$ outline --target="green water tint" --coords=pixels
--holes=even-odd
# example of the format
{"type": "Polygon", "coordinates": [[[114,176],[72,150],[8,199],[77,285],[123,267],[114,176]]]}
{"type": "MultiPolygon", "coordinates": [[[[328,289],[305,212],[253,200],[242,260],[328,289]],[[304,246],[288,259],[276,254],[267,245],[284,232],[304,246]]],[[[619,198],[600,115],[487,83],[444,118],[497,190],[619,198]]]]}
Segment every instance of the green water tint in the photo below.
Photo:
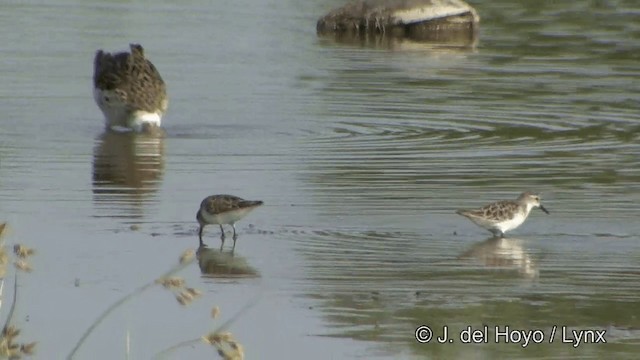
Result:
{"type": "MultiPolygon", "coordinates": [[[[447,240],[400,233],[368,233],[347,235],[335,233],[326,237],[307,239],[314,257],[324,260],[310,260],[309,266],[314,270],[308,280],[317,285],[308,294],[321,303],[321,308],[333,327],[326,335],[378,342],[382,348],[433,358],[493,358],[531,356],[578,356],[582,358],[623,357],[636,352],[640,342],[640,304],[637,300],[639,286],[635,280],[640,270],[637,265],[638,255],[603,250],[600,257],[593,245],[600,243],[593,235],[582,237],[559,235],[552,239],[539,235],[530,235],[528,240],[510,238],[499,240],[472,241],[468,237],[450,236],[447,240]],[[419,344],[413,339],[413,332],[421,325],[430,326],[436,336],[442,336],[443,327],[447,325],[451,342],[419,344]],[[541,330],[524,347],[525,339],[516,334],[507,342],[505,335],[495,344],[495,328],[504,333],[507,326],[512,330],[532,331],[541,330]],[[459,334],[469,326],[474,330],[489,329],[486,339],[482,338],[476,345],[463,342],[459,334]],[[563,253],[562,247],[554,247],[554,242],[577,244],[582,240],[585,250],[573,249],[574,253],[563,253]],[[574,330],[593,330],[587,343],[578,344],[574,330]],[[603,332],[606,344],[596,343],[595,330],[603,332]],[[554,324],[557,328],[554,340],[548,344],[554,324]]],[[[617,239],[619,247],[635,246],[635,239],[617,239]]]]}

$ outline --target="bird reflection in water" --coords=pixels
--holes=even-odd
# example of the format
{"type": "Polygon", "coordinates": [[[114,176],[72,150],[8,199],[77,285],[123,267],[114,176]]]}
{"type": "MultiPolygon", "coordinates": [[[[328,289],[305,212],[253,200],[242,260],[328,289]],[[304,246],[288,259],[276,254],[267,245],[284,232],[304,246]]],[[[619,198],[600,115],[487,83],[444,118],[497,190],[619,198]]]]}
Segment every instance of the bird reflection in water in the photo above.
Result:
{"type": "Polygon", "coordinates": [[[162,180],[164,167],[164,134],[161,130],[143,133],[120,133],[108,131],[99,136],[96,140],[93,163],[93,183],[94,203],[115,203],[119,206],[124,203],[133,205],[132,214],[119,214],[123,216],[141,216],[141,206],[146,199],[156,192],[162,180]]]}
{"type": "Polygon", "coordinates": [[[519,239],[511,238],[506,238],[492,237],[484,241],[476,244],[459,256],[460,259],[469,258],[474,258],[488,268],[511,270],[517,270],[518,273],[527,278],[536,278],[539,274],[539,269],[531,256],[522,245],[523,241],[519,239]]]}
{"type": "Polygon", "coordinates": [[[196,253],[199,267],[203,275],[219,278],[240,278],[245,277],[252,278],[260,276],[257,270],[249,265],[245,258],[236,254],[232,251],[222,251],[218,249],[211,249],[205,246],[200,246],[196,253]]]}

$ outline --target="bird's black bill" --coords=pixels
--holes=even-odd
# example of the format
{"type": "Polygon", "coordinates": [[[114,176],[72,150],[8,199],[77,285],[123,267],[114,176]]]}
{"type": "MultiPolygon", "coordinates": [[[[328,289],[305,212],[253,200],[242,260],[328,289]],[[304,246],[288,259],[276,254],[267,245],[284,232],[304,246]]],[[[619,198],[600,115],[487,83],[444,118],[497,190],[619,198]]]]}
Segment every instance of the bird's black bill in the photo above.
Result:
{"type": "Polygon", "coordinates": [[[541,210],[545,212],[546,214],[550,214],[548,210],[541,205],[539,206],[541,210]]]}

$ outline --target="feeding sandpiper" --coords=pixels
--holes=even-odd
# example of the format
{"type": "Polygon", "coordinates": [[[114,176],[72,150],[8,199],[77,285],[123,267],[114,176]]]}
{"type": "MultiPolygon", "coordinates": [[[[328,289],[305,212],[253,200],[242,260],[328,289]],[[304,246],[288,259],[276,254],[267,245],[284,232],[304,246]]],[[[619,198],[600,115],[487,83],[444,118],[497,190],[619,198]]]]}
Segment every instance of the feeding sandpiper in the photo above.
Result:
{"type": "Polygon", "coordinates": [[[94,98],[97,104],[104,114],[106,122],[106,127],[115,130],[130,130],[141,131],[151,128],[156,128],[160,126],[162,117],[168,106],[168,100],[166,92],[166,86],[156,67],[145,57],[143,47],[138,44],[130,44],[130,52],[108,53],[101,50],[97,50],[94,61],[94,98]]]}
{"type": "Polygon", "coordinates": [[[457,210],[456,213],[468,218],[477,225],[490,231],[496,236],[503,237],[505,233],[518,227],[526,220],[532,208],[538,207],[547,214],[550,213],[540,204],[540,195],[530,192],[524,192],[515,200],[507,200],[495,202],[487,205],[479,209],[471,210],[457,210]]]}
{"type": "Polygon", "coordinates": [[[200,226],[199,231],[200,246],[204,245],[202,240],[203,230],[206,225],[212,224],[216,224],[220,225],[222,242],[220,250],[223,248],[225,239],[223,224],[230,224],[233,228],[233,237],[234,243],[233,248],[234,250],[237,238],[235,223],[244,217],[250,212],[264,203],[260,201],[245,200],[236,196],[230,195],[213,195],[207,197],[202,201],[196,217],[200,226]]]}

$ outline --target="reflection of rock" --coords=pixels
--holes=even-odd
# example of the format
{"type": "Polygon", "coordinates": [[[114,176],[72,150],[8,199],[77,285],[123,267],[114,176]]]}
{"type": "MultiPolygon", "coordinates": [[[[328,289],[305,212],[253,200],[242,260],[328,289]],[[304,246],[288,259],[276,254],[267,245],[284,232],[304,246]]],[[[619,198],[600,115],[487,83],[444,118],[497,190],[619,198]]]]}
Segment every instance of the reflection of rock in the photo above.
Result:
{"type": "Polygon", "coordinates": [[[473,258],[477,260],[487,267],[493,268],[512,269],[516,269],[518,272],[527,277],[537,277],[539,270],[531,257],[522,246],[522,241],[518,239],[498,238],[493,237],[475,245],[470,249],[463,253],[459,258],[473,258]]]}
{"type": "Polygon", "coordinates": [[[93,170],[93,192],[97,201],[122,201],[122,197],[117,195],[125,195],[126,200],[141,203],[145,195],[153,194],[157,189],[163,175],[164,159],[163,138],[162,134],[151,134],[119,133],[108,131],[97,138],[94,151],[93,170]]]}
{"type": "Polygon", "coordinates": [[[348,34],[336,34],[330,37],[324,37],[322,42],[349,45],[359,47],[403,52],[401,51],[411,52],[420,51],[438,55],[447,54],[463,54],[474,50],[478,40],[465,37],[458,39],[450,39],[447,43],[433,42],[427,42],[404,37],[392,37],[375,34],[366,34],[355,36],[348,34]]]}
{"type": "Polygon", "coordinates": [[[197,251],[197,257],[199,266],[202,274],[214,277],[259,277],[258,271],[249,265],[244,257],[234,254],[234,252],[224,252],[217,249],[211,249],[205,246],[201,246],[197,251]]]}
{"type": "Polygon", "coordinates": [[[479,20],[479,16],[475,10],[462,0],[357,0],[340,8],[333,10],[318,20],[317,25],[317,31],[319,35],[334,34],[343,38],[356,38],[368,35],[381,35],[393,37],[405,37],[421,41],[456,42],[463,41],[469,45],[475,42],[479,20]]]}

